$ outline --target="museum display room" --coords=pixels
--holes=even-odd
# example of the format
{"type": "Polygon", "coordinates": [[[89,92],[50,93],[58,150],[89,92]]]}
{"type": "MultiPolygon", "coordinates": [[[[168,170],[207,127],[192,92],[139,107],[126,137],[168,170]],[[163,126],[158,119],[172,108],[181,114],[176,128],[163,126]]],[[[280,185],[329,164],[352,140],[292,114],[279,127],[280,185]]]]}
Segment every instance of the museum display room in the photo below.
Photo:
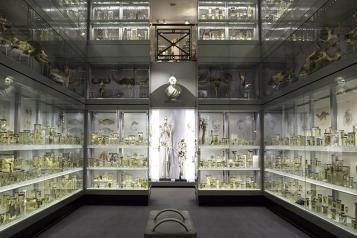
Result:
{"type": "Polygon", "coordinates": [[[192,188],[198,206],[257,205],[268,207],[302,229],[314,233],[316,237],[357,237],[357,52],[357,2],[352,0],[90,0],[1,0],[0,5],[0,237],[31,237],[56,219],[85,204],[150,205],[153,188],[192,188]]]}

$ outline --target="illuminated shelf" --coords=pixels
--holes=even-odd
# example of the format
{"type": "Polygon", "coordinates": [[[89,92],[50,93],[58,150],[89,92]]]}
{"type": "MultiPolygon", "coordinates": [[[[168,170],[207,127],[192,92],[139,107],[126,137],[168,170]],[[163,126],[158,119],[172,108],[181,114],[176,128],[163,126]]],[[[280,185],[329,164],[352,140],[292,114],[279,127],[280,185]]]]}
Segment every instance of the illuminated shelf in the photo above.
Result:
{"type": "Polygon", "coordinates": [[[0,193],[16,189],[34,184],[36,184],[45,181],[55,178],[74,173],[79,172],[83,170],[82,168],[74,168],[76,169],[72,169],[57,173],[46,175],[36,178],[21,182],[13,184],[0,187],[0,193]]]}
{"type": "Polygon", "coordinates": [[[83,148],[82,145],[72,145],[58,144],[42,145],[28,144],[24,145],[20,144],[1,144],[0,147],[0,151],[22,151],[39,150],[43,150],[70,149],[81,149],[83,148]]]}
{"type": "Polygon", "coordinates": [[[228,145],[230,144],[224,145],[208,145],[204,144],[206,145],[199,145],[200,148],[205,149],[232,149],[241,150],[260,149],[260,146],[254,145],[228,145]]]}
{"type": "Polygon", "coordinates": [[[199,188],[198,191],[261,191],[261,189],[218,189],[206,188],[208,189],[204,188],[199,188]]]}
{"type": "Polygon", "coordinates": [[[197,170],[204,171],[258,171],[261,169],[259,168],[232,168],[227,167],[223,168],[200,168],[197,170]]]}
{"type": "Polygon", "coordinates": [[[234,25],[245,24],[249,24],[253,25],[257,24],[257,20],[251,19],[253,20],[239,19],[235,19],[217,20],[203,19],[199,19],[199,22],[202,23],[211,23],[218,24],[223,23],[221,24],[230,23],[234,23],[234,25]]]}
{"type": "Polygon", "coordinates": [[[4,230],[26,219],[34,215],[51,207],[79,193],[83,191],[82,189],[79,189],[75,191],[64,196],[57,200],[47,204],[44,206],[31,212],[20,218],[8,223],[4,225],[0,225],[0,231],[4,230]]]}
{"type": "Polygon", "coordinates": [[[88,167],[87,170],[104,170],[109,171],[107,170],[116,171],[122,171],[120,170],[126,171],[124,170],[130,171],[128,170],[133,171],[146,171],[149,169],[146,167],[136,167],[138,168],[132,167],[88,167]]]}
{"type": "Polygon", "coordinates": [[[90,149],[112,149],[123,148],[140,149],[147,149],[148,147],[148,145],[133,145],[117,144],[112,144],[108,145],[88,145],[87,148],[90,149]]]}
{"type": "Polygon", "coordinates": [[[268,150],[285,150],[304,151],[308,151],[327,152],[341,152],[339,153],[348,152],[353,152],[351,153],[357,152],[357,146],[294,146],[282,145],[278,145],[276,146],[265,146],[265,149],[268,150]]]}
{"type": "Polygon", "coordinates": [[[106,191],[104,190],[115,191],[145,191],[150,189],[148,188],[135,188],[131,189],[125,188],[93,188],[91,187],[86,189],[90,191],[91,190],[95,191],[99,190],[103,190],[106,191]]]}
{"type": "Polygon", "coordinates": [[[260,146],[256,145],[230,145],[229,147],[230,149],[245,150],[256,149],[260,149],[260,146]]]}
{"type": "Polygon", "coordinates": [[[199,148],[204,149],[228,149],[230,148],[229,145],[199,145],[199,148]]]}
{"type": "Polygon", "coordinates": [[[289,174],[291,173],[282,172],[277,170],[271,169],[265,169],[266,172],[268,172],[279,175],[284,177],[288,177],[294,179],[312,184],[331,189],[337,191],[353,195],[357,195],[357,190],[341,186],[332,184],[325,182],[312,179],[297,175],[289,174]]]}
{"type": "MultiPolygon", "coordinates": [[[[148,25],[150,23],[149,20],[150,19],[120,19],[102,20],[97,20],[93,19],[95,20],[91,20],[91,23],[96,24],[105,24],[109,23],[119,25],[123,27],[125,27],[125,24],[124,26],[118,23],[124,23],[122,22],[129,23],[144,23],[148,25]]],[[[137,25],[130,25],[128,26],[134,27],[137,25]]]]}
{"type": "Polygon", "coordinates": [[[320,214],[304,207],[291,201],[284,197],[273,192],[266,190],[265,189],[265,193],[266,193],[289,204],[293,205],[293,206],[303,210],[304,211],[328,222],[340,228],[353,234],[354,235],[356,235],[356,231],[351,228],[352,227],[345,226],[324,216],[323,216],[320,214]]]}

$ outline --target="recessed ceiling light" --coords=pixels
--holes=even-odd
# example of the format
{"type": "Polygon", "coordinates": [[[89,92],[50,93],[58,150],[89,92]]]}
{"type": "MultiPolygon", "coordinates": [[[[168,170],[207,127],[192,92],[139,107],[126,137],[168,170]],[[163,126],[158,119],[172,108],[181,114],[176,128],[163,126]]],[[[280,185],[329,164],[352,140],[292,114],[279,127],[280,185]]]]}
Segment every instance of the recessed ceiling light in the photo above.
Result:
{"type": "Polygon", "coordinates": [[[177,3],[173,2],[171,3],[170,4],[171,8],[172,7],[176,6],[176,4],[177,3]]]}

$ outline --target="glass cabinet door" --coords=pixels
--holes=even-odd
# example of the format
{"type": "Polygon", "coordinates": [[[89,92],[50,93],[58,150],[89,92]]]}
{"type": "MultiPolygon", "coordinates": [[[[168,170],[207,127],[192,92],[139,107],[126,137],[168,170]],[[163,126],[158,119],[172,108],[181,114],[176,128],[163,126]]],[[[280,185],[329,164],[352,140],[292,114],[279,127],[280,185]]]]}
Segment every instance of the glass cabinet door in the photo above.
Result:
{"type": "Polygon", "coordinates": [[[201,111],[199,114],[199,147],[198,170],[198,191],[218,191],[223,190],[227,191],[248,190],[260,190],[260,164],[259,155],[260,147],[258,144],[259,136],[257,136],[257,130],[259,130],[258,121],[259,117],[257,113],[231,112],[212,112],[201,111]]]}
{"type": "Polygon", "coordinates": [[[87,189],[91,191],[100,190],[149,190],[148,179],[148,112],[130,112],[113,110],[115,111],[90,112],[90,131],[88,151],[87,184],[87,189]]]}
{"type": "Polygon", "coordinates": [[[220,1],[200,0],[198,5],[199,25],[199,40],[258,40],[257,7],[255,0],[247,1],[241,1],[237,2],[229,1],[220,1]]]}
{"type": "Polygon", "coordinates": [[[91,40],[149,40],[149,28],[150,6],[149,1],[142,0],[140,1],[118,1],[112,2],[96,0],[93,0],[92,5],[92,16],[91,21],[92,31],[91,40]]]}

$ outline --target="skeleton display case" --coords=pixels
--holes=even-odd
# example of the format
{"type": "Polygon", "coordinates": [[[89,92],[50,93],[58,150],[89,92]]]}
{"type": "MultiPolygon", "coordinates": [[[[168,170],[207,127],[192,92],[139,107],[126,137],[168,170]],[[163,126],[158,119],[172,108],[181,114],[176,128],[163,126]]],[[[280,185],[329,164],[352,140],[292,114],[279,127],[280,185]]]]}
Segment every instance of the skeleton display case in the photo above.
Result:
{"type": "Polygon", "coordinates": [[[2,65],[0,76],[0,232],[6,236],[22,221],[26,219],[33,221],[35,215],[62,202],[80,193],[83,189],[82,177],[83,169],[83,116],[81,105],[78,101],[69,98],[62,94],[33,81],[29,78],[12,74],[4,73],[6,68],[2,65]]]}
{"type": "Polygon", "coordinates": [[[332,72],[337,72],[340,63],[345,61],[344,66],[349,65],[355,57],[355,48],[356,40],[355,35],[357,23],[353,9],[357,6],[356,2],[352,2],[347,0],[335,1],[329,0],[326,3],[307,19],[305,23],[300,26],[293,26],[286,25],[286,34],[279,34],[279,43],[271,45],[265,41],[263,49],[264,61],[268,62],[264,68],[265,96],[274,96],[291,87],[298,82],[307,81],[319,72],[324,72],[323,75],[317,76],[320,78],[332,72]],[[333,15],[337,10],[339,14],[333,15]]]}
{"type": "Polygon", "coordinates": [[[255,0],[235,1],[222,1],[200,0],[198,8],[199,26],[198,28],[200,40],[258,40],[257,21],[257,5],[255,0]]]}
{"type": "Polygon", "coordinates": [[[91,40],[149,40],[149,28],[150,6],[149,1],[145,0],[133,1],[112,1],[92,0],[91,25],[91,40]]]}
{"type": "Polygon", "coordinates": [[[324,88],[307,93],[277,106],[273,106],[266,110],[264,119],[265,139],[265,191],[268,193],[331,223],[344,230],[352,237],[357,234],[356,218],[357,184],[357,162],[355,158],[357,153],[356,134],[356,128],[357,122],[354,116],[357,109],[354,104],[356,92],[357,80],[339,80],[324,88]]]}
{"type": "Polygon", "coordinates": [[[203,191],[260,191],[261,187],[260,182],[261,177],[259,153],[260,149],[259,140],[259,113],[255,112],[217,111],[203,111],[199,111],[198,140],[199,144],[198,157],[198,172],[197,185],[198,195],[203,191]]]}
{"type": "Polygon", "coordinates": [[[29,71],[38,75],[32,77],[42,78],[50,83],[53,81],[83,96],[84,96],[84,81],[87,76],[85,66],[80,64],[81,60],[74,64],[72,59],[82,59],[83,51],[78,47],[74,47],[73,42],[64,40],[61,34],[40,16],[26,1],[20,0],[16,0],[8,2],[1,2],[0,6],[2,10],[0,10],[0,51],[2,56],[7,56],[2,59],[5,64],[15,65],[13,67],[27,75],[29,71]]]}
{"type": "Polygon", "coordinates": [[[87,185],[87,190],[94,192],[99,190],[124,191],[128,190],[133,191],[138,190],[149,191],[148,176],[149,161],[148,158],[149,147],[148,140],[148,111],[93,111],[89,112],[90,130],[88,141],[87,185]]]}
{"type": "Polygon", "coordinates": [[[255,67],[244,66],[240,67],[239,66],[209,65],[199,65],[198,78],[198,94],[199,98],[234,98],[239,99],[256,99],[259,95],[259,89],[258,85],[259,83],[258,76],[256,72],[255,67]]]}
{"type": "Polygon", "coordinates": [[[150,113],[150,130],[151,134],[150,143],[150,177],[153,182],[163,181],[174,182],[195,182],[195,176],[196,151],[195,134],[195,109],[152,109],[150,113]]]}
{"type": "Polygon", "coordinates": [[[147,65],[128,66],[122,65],[91,65],[91,79],[89,84],[88,97],[91,98],[149,98],[149,69],[147,65]]]}

